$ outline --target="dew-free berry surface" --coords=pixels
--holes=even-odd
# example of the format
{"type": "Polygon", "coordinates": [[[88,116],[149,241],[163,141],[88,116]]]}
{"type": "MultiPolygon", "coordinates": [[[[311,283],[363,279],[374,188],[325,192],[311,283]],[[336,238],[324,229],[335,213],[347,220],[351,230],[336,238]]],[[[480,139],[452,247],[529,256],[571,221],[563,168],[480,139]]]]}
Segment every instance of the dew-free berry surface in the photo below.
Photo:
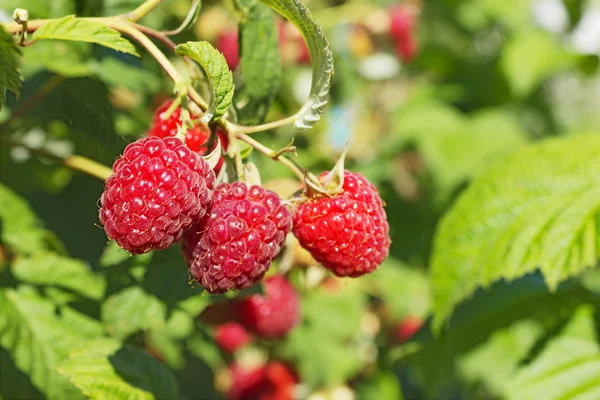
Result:
{"type": "Polygon", "coordinates": [[[226,353],[233,353],[252,341],[252,338],[249,333],[241,324],[235,322],[231,322],[220,325],[215,328],[214,338],[217,345],[226,353]]]}
{"type": "Polygon", "coordinates": [[[388,255],[390,246],[389,227],[382,201],[375,187],[361,174],[345,171],[342,192],[332,197],[323,197],[308,200],[299,206],[294,216],[294,233],[302,246],[308,250],[315,259],[338,276],[356,277],[374,271],[388,255]]]}
{"type": "Polygon", "coordinates": [[[215,176],[207,162],[188,148],[177,138],[171,137],[163,139],[154,137],[140,139],[127,146],[122,157],[116,160],[113,166],[114,173],[107,180],[100,201],[99,217],[108,237],[113,239],[123,248],[134,254],[139,254],[154,250],[163,250],[182,237],[183,231],[199,220],[206,214],[212,198],[215,176]]]}
{"type": "Polygon", "coordinates": [[[260,281],[281,249],[287,234],[291,229],[292,218],[289,212],[275,193],[258,186],[247,187],[245,183],[237,182],[232,184],[222,183],[215,190],[211,210],[201,221],[184,234],[182,245],[182,252],[193,276],[209,293],[221,294],[231,290],[239,290],[251,286],[260,281]]]}
{"type": "Polygon", "coordinates": [[[283,337],[299,324],[301,317],[300,300],[295,288],[288,282],[284,276],[276,275],[265,280],[265,295],[259,294],[250,296],[240,301],[237,306],[238,318],[243,325],[251,332],[261,337],[270,339],[283,337]]]}
{"type": "MultiPolygon", "coordinates": [[[[174,101],[170,100],[161,105],[155,112],[151,126],[147,134],[149,137],[153,136],[161,138],[174,137],[178,131],[178,125],[182,125],[181,117],[182,107],[177,107],[169,117],[163,120],[162,116],[169,108],[174,101]]],[[[189,149],[201,155],[207,154],[207,143],[210,137],[211,133],[206,125],[197,124],[186,132],[185,143],[189,149]]],[[[227,151],[228,145],[228,141],[227,134],[222,130],[218,128],[217,133],[221,141],[222,148],[227,151]]],[[[217,173],[221,168],[225,160],[221,157],[214,169],[217,173]]]]}

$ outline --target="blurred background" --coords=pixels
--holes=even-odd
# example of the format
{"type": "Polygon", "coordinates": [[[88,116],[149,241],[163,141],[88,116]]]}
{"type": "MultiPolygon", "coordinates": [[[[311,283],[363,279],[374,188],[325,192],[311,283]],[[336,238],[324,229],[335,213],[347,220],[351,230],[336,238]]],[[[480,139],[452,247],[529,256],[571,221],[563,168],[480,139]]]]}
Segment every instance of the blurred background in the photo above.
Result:
{"type": "MultiPolygon", "coordinates": [[[[242,351],[227,355],[214,343],[214,323],[187,317],[182,324],[152,308],[156,301],[175,305],[188,280],[177,247],[151,259],[135,257],[110,271],[105,301],[126,315],[109,315],[102,305],[79,304],[79,309],[102,320],[109,334],[140,345],[175,371],[185,399],[219,399],[231,389],[231,362],[277,360],[287,364],[297,398],[324,399],[446,399],[502,399],[506,383],[524,356],[529,355],[546,327],[526,319],[507,325],[502,315],[492,323],[484,305],[511,302],[512,295],[529,291],[549,296],[536,275],[493,287],[462,305],[444,337],[433,339],[427,322],[429,311],[428,263],[437,222],[467,185],[491,163],[534,141],[549,137],[600,132],[600,0],[448,0],[416,1],[304,0],[332,45],[335,58],[335,74],[328,109],[322,121],[306,134],[296,135],[291,127],[257,134],[257,140],[279,149],[295,138],[299,163],[317,174],[332,167],[349,139],[347,168],[365,174],[378,188],[386,203],[393,241],[390,257],[378,271],[358,280],[341,280],[327,275],[292,241],[289,245],[290,278],[301,293],[302,325],[280,341],[254,342],[242,351]],[[118,294],[132,285],[141,285],[147,295],[133,306],[118,294]],[[146,320],[119,332],[119,323],[144,311],[146,320]]],[[[171,97],[172,85],[151,56],[136,58],[87,44],[44,40],[23,49],[25,83],[19,100],[9,93],[9,104],[0,111],[0,182],[27,202],[61,252],[98,270],[110,269],[112,253],[97,219],[97,203],[103,183],[36,154],[47,150],[62,157],[77,153],[110,166],[126,144],[146,134],[155,109],[171,97]]],[[[294,114],[308,96],[311,78],[310,57],[296,28],[278,17],[279,41],[283,71],[281,87],[265,118],[270,121],[294,114]]],[[[173,41],[208,40],[224,53],[236,80],[244,81],[239,67],[237,25],[240,20],[232,1],[203,0],[201,15],[193,28],[174,37],[173,41]]],[[[115,15],[136,8],[140,0],[11,0],[0,0],[0,22],[9,21],[15,7],[27,7],[31,19],[54,18],[74,13],[80,16],[115,15]]],[[[255,152],[248,157],[258,166],[265,186],[287,197],[300,187],[286,169],[255,152]]],[[[189,0],[168,0],[141,22],[158,30],[175,29],[188,12],[189,0]]],[[[239,108],[236,119],[243,124],[258,124],[261,115],[239,108]]],[[[12,257],[0,246],[0,265],[9,265],[12,257]]],[[[198,311],[215,301],[203,296],[198,311]]],[[[12,399],[7,388],[3,398],[12,399]]]]}

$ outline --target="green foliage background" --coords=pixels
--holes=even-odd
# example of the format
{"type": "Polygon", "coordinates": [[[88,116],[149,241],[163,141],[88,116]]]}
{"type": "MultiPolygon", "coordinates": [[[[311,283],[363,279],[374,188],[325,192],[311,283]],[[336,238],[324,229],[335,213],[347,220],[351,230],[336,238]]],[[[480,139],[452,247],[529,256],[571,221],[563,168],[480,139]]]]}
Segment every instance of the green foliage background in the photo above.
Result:
{"type": "MultiPolygon", "coordinates": [[[[357,280],[344,280],[335,293],[320,287],[308,289],[306,271],[295,267],[290,274],[302,297],[303,323],[284,340],[256,346],[295,367],[302,383],[300,398],[346,385],[361,399],[600,399],[600,272],[600,96],[599,56],[578,53],[569,41],[585,10],[600,7],[597,1],[563,0],[567,18],[561,32],[548,31],[534,21],[532,0],[411,1],[420,12],[417,26],[420,54],[411,64],[398,61],[399,71],[386,79],[372,79],[374,67],[364,61],[374,52],[396,57],[393,40],[386,34],[369,33],[369,50],[357,47],[362,39],[349,24],[396,3],[389,1],[305,1],[331,44],[336,70],[324,116],[314,128],[300,134],[292,127],[256,134],[256,138],[274,148],[285,147],[294,136],[299,163],[316,173],[331,168],[349,138],[348,168],[365,174],[379,189],[386,203],[393,244],[390,257],[377,272],[357,280]],[[424,319],[424,327],[406,344],[394,339],[395,326],[409,315],[424,319]]],[[[151,57],[121,39],[103,35],[114,50],[83,42],[44,40],[16,51],[8,35],[0,32],[0,100],[7,96],[0,120],[0,399],[154,398],[221,399],[214,378],[229,362],[212,341],[213,328],[196,318],[208,306],[224,299],[208,296],[190,282],[177,245],[164,252],[131,257],[107,241],[96,216],[103,183],[36,154],[45,150],[61,156],[79,154],[111,166],[126,144],[144,135],[155,108],[172,93],[173,86],[151,57]],[[25,81],[19,91],[20,76],[13,68],[19,63],[25,81]]],[[[297,88],[310,89],[308,78],[330,68],[323,53],[317,59],[320,68],[280,62],[274,49],[274,14],[251,1],[204,1],[197,25],[173,38],[176,43],[214,39],[209,30],[223,30],[202,16],[217,9],[232,27],[241,22],[242,68],[234,73],[239,122],[248,124],[290,116],[303,106],[297,88]]],[[[119,14],[137,7],[139,0],[0,0],[0,10],[9,18],[14,8],[26,6],[32,19],[119,14]]],[[[175,29],[185,17],[192,1],[168,0],[142,21],[157,30],[175,29]]],[[[255,151],[247,157],[259,167],[263,181],[278,186],[292,174],[255,151]]],[[[312,105],[303,122],[319,114],[324,92],[312,88],[312,105]]],[[[58,34],[48,29],[36,33],[38,39],[58,34]]],[[[318,49],[324,45],[317,35],[310,38],[318,49]]],[[[268,0],[263,3],[277,7],[282,2],[268,0]]]]}

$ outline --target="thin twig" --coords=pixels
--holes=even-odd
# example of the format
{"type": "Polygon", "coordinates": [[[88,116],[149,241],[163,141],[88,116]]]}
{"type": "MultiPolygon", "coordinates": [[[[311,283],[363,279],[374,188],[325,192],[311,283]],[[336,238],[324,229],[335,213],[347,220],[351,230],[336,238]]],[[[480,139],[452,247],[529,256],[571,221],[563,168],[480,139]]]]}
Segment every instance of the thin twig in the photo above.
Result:
{"type": "Polygon", "coordinates": [[[104,181],[111,175],[114,174],[112,168],[85,157],[84,156],[74,155],[66,157],[62,157],[45,150],[32,148],[22,143],[7,139],[0,140],[0,145],[10,147],[22,147],[34,154],[60,162],[71,169],[79,171],[104,181]]]}

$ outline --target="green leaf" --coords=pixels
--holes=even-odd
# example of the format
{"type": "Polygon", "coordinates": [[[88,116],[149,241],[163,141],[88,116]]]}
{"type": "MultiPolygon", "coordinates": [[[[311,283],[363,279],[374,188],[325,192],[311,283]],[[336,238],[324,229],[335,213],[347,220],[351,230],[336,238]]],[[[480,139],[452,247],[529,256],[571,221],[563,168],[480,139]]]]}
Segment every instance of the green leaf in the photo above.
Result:
{"type": "Polygon", "coordinates": [[[139,56],[134,46],[127,40],[123,38],[119,32],[102,23],[78,18],[73,15],[71,15],[48,23],[36,30],[32,37],[32,40],[42,40],[47,39],[77,41],[88,42],[104,46],[119,51],[137,56],[139,56]]]}
{"type": "Polygon", "coordinates": [[[492,337],[486,342],[465,355],[458,360],[458,368],[464,379],[471,383],[482,382],[491,393],[500,397],[505,390],[510,378],[517,370],[522,359],[526,356],[543,332],[543,326],[536,320],[522,320],[507,328],[494,333],[492,337]]]}
{"type": "Polygon", "coordinates": [[[260,123],[268,111],[272,101],[279,90],[281,79],[281,65],[279,49],[278,31],[273,13],[270,8],[257,2],[249,11],[245,19],[240,25],[240,43],[241,65],[244,81],[244,93],[249,97],[248,103],[243,109],[252,109],[254,118],[260,123]]]}
{"type": "Polygon", "coordinates": [[[162,326],[166,317],[166,305],[158,299],[144,291],[140,286],[132,286],[110,296],[102,305],[102,319],[109,334],[117,338],[122,339],[139,330],[143,330],[162,326]]]}
{"type": "Polygon", "coordinates": [[[577,311],[570,322],[560,336],[551,341],[538,357],[530,364],[522,368],[508,386],[507,399],[530,400],[540,399],[551,400],[569,400],[573,399],[582,400],[587,399],[591,400],[600,398],[600,350],[593,317],[593,308],[588,306],[582,306],[577,311]]]}
{"type": "Polygon", "coordinates": [[[360,284],[364,286],[364,290],[373,295],[383,300],[386,308],[389,308],[390,316],[398,321],[408,315],[425,316],[430,311],[431,303],[431,298],[428,278],[422,270],[408,267],[396,259],[390,257],[374,272],[365,276],[360,280],[360,284]]]}
{"type": "Polygon", "coordinates": [[[17,279],[29,283],[39,285],[51,285],[58,286],[69,289],[95,300],[99,300],[103,297],[106,286],[106,282],[103,277],[94,273],[84,262],[50,253],[39,253],[34,256],[18,258],[12,266],[12,271],[17,279]]]}
{"type": "Polygon", "coordinates": [[[509,281],[540,269],[548,286],[553,290],[562,281],[596,264],[600,255],[600,135],[582,135],[567,138],[550,140],[527,147],[499,163],[478,178],[462,195],[453,207],[443,218],[436,233],[431,263],[434,304],[434,324],[437,330],[459,302],[471,295],[475,289],[501,279],[509,281]]]}
{"type": "MultiPolygon", "coordinates": [[[[484,110],[474,113],[468,118],[455,109],[443,104],[431,103],[416,103],[400,110],[396,116],[396,144],[404,147],[408,144],[415,144],[432,175],[436,188],[434,194],[438,203],[443,204],[450,198],[458,186],[475,177],[482,171],[484,166],[499,157],[513,152],[526,143],[527,135],[520,127],[515,118],[508,113],[493,109],[484,110]]],[[[393,146],[383,151],[392,151],[393,146]]]]}
{"type": "Polygon", "coordinates": [[[357,344],[356,336],[360,334],[360,324],[365,304],[365,298],[359,291],[348,287],[339,292],[333,293],[322,291],[313,292],[304,298],[302,304],[303,324],[291,332],[282,347],[282,355],[296,365],[303,381],[313,388],[322,387],[332,387],[345,382],[359,371],[363,362],[357,344]]]}
{"type": "Polygon", "coordinates": [[[545,79],[557,71],[571,65],[575,60],[574,56],[564,49],[546,33],[541,31],[532,31],[518,34],[506,45],[500,63],[502,69],[513,91],[520,96],[526,96],[533,90],[545,79]]]}
{"type": "Polygon", "coordinates": [[[19,96],[22,82],[22,77],[18,69],[20,64],[21,52],[15,41],[15,39],[0,26],[0,54],[3,54],[0,58],[0,110],[1,110],[6,101],[6,91],[9,90],[19,96]]]}
{"type": "Polygon", "coordinates": [[[1,236],[2,242],[18,253],[29,254],[37,252],[47,248],[46,241],[46,233],[42,228],[40,222],[25,200],[4,185],[0,184],[0,208],[1,236]]]}
{"type": "Polygon", "coordinates": [[[234,87],[232,74],[228,67],[223,54],[218,51],[209,43],[204,40],[199,42],[189,42],[176,46],[175,50],[178,55],[183,56],[187,56],[199,63],[206,73],[209,82],[211,95],[209,101],[209,106],[203,118],[208,122],[219,120],[226,112],[232,102],[234,91],[234,87]]]}
{"type": "Polygon", "coordinates": [[[71,352],[68,360],[60,367],[59,372],[69,377],[72,383],[76,386],[90,399],[163,399],[168,400],[179,398],[178,384],[173,374],[161,364],[158,360],[141,350],[129,345],[122,346],[119,342],[113,340],[105,339],[91,342],[71,352]]]}
{"type": "Polygon", "coordinates": [[[299,29],[305,40],[310,54],[312,67],[312,82],[309,100],[304,105],[297,115],[298,118],[295,123],[295,128],[301,132],[308,130],[318,122],[325,110],[328,100],[328,95],[334,74],[333,54],[324,33],[314,19],[306,6],[299,0],[259,0],[269,6],[293,23],[299,29]]]}
{"type": "Polygon", "coordinates": [[[362,400],[374,400],[387,399],[404,400],[400,386],[400,382],[397,376],[391,372],[383,371],[379,371],[368,379],[360,383],[357,389],[358,398],[362,400]]]}
{"type": "Polygon", "coordinates": [[[96,60],[92,58],[90,44],[82,42],[52,41],[41,41],[32,46],[28,46],[23,49],[24,58],[26,62],[23,67],[23,72],[26,78],[32,77],[45,69],[63,77],[68,78],[84,77],[94,75],[95,73],[96,60]]]}
{"type": "Polygon", "coordinates": [[[150,93],[156,92],[160,86],[160,81],[156,79],[152,73],[144,69],[143,66],[136,66],[120,61],[113,57],[104,57],[101,62],[95,65],[95,70],[102,81],[112,86],[127,88],[137,92],[150,93]]]}
{"type": "MultiPolygon", "coordinates": [[[[85,342],[89,335],[96,335],[99,331],[89,327],[94,325],[89,319],[74,311],[64,308],[59,319],[56,307],[30,287],[21,286],[18,290],[10,289],[0,290],[0,344],[10,355],[10,360],[1,360],[3,364],[7,362],[13,362],[18,369],[28,375],[33,385],[49,399],[77,399],[81,397],[75,388],[69,383],[67,379],[56,372],[56,367],[65,359],[72,348],[85,342]]],[[[2,384],[8,386],[11,382],[3,380],[2,384]]],[[[9,392],[13,389],[2,387],[9,392]]]]}

